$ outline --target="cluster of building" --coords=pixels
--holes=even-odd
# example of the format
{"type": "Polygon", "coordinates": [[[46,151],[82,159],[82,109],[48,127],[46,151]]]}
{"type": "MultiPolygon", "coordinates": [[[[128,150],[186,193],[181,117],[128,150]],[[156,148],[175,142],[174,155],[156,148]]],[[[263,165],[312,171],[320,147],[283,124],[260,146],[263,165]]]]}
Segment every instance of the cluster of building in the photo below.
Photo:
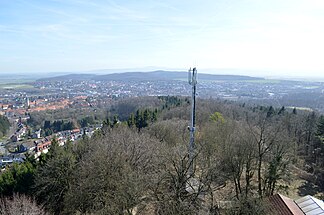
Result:
{"type": "Polygon", "coordinates": [[[80,107],[88,107],[96,105],[96,100],[87,100],[88,96],[86,96],[82,93],[77,93],[73,91],[72,93],[65,93],[54,91],[51,89],[37,90],[31,91],[27,93],[23,91],[14,91],[10,92],[4,91],[0,89],[0,115],[4,115],[9,118],[14,119],[25,118],[29,113],[49,110],[53,110],[62,109],[75,106],[80,107]]]}
{"type": "Polygon", "coordinates": [[[10,155],[12,156],[8,156],[0,157],[0,167],[2,168],[8,165],[15,163],[20,163],[24,162],[24,158],[20,155],[16,156],[14,155],[10,155]]]}
{"type": "MultiPolygon", "coordinates": [[[[34,154],[34,157],[37,158],[43,153],[47,153],[51,146],[53,140],[57,141],[59,146],[64,146],[68,140],[69,141],[74,142],[85,136],[90,137],[94,134],[95,131],[101,128],[101,126],[96,126],[98,127],[78,128],[59,132],[47,137],[41,138],[40,135],[41,130],[36,131],[37,137],[39,139],[34,141],[34,145],[30,147],[23,144],[18,144],[15,148],[11,153],[1,153],[0,160],[0,168],[4,168],[8,165],[15,163],[20,163],[24,162],[25,155],[23,154],[26,152],[34,154]]],[[[24,124],[19,124],[21,128],[19,129],[25,128],[24,124]]],[[[3,143],[1,143],[1,149],[4,150],[3,143]]]]}
{"type": "Polygon", "coordinates": [[[17,124],[17,129],[15,133],[11,135],[10,139],[11,139],[12,142],[17,142],[23,139],[23,136],[27,135],[26,134],[27,128],[25,124],[23,124],[20,120],[17,124]]]}
{"type": "MultiPolygon", "coordinates": [[[[33,83],[33,90],[27,91],[22,90],[0,91],[0,114],[9,116],[18,115],[22,116],[27,112],[50,110],[65,108],[104,107],[110,104],[112,99],[126,97],[151,96],[162,96],[171,95],[188,96],[190,91],[190,86],[186,81],[178,80],[162,80],[158,81],[138,80],[124,80],[114,81],[108,80],[104,81],[96,80],[58,80],[56,81],[51,80],[47,81],[38,81],[33,83]]],[[[324,84],[319,82],[308,82],[276,80],[241,80],[219,81],[198,80],[198,96],[208,98],[220,98],[230,100],[261,102],[268,100],[279,102],[281,103],[291,97],[295,99],[297,94],[301,97],[309,98],[308,94],[310,93],[315,96],[323,96],[324,90],[324,84]]],[[[281,105],[288,106],[288,104],[279,104],[281,105]]],[[[320,105],[324,107],[324,103],[320,105]]]]}
{"type": "Polygon", "coordinates": [[[51,146],[53,140],[57,141],[58,145],[62,146],[66,144],[67,140],[73,142],[81,138],[85,135],[89,137],[91,137],[96,130],[100,129],[100,127],[95,127],[97,128],[83,128],[79,129],[79,128],[71,130],[62,131],[50,136],[45,137],[39,140],[35,140],[34,143],[34,147],[29,150],[31,150],[35,152],[35,158],[36,158],[42,154],[40,153],[47,153],[49,149],[51,146]]]}
{"type": "Polygon", "coordinates": [[[189,87],[187,83],[183,81],[172,80],[150,81],[143,81],[139,80],[129,81],[100,81],[88,80],[72,81],[68,80],[64,81],[58,81],[38,82],[34,83],[34,87],[40,89],[45,92],[52,93],[60,93],[60,95],[66,95],[71,98],[75,98],[79,96],[84,96],[96,98],[112,98],[129,97],[161,95],[187,95],[189,87]]]}
{"type": "Polygon", "coordinates": [[[26,115],[26,113],[31,112],[38,111],[53,110],[60,109],[68,107],[71,103],[71,101],[67,99],[62,98],[58,99],[55,99],[55,101],[50,101],[46,99],[37,99],[30,102],[29,97],[25,98],[20,98],[25,101],[25,103],[21,105],[15,104],[16,98],[12,98],[12,100],[7,99],[5,103],[6,104],[0,103],[0,115],[4,115],[8,117],[22,117],[26,115]]]}

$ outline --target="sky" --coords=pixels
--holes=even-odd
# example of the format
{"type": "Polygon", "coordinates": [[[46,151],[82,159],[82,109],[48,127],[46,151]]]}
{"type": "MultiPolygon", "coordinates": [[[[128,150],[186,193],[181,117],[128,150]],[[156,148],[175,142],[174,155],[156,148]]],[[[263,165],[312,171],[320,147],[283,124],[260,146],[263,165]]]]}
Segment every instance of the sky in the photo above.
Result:
{"type": "Polygon", "coordinates": [[[131,68],[169,68],[185,70],[192,66],[208,71],[236,71],[241,74],[265,76],[291,76],[324,77],[324,0],[162,0],[21,0],[0,0],[0,73],[38,73],[68,71],[82,71],[104,69],[131,68]]]}

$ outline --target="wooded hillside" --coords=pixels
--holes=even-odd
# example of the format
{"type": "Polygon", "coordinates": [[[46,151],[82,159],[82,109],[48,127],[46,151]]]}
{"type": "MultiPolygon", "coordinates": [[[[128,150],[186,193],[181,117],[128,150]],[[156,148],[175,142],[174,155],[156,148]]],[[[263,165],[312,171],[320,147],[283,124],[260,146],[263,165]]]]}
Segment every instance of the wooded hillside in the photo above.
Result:
{"type": "MultiPolygon", "coordinates": [[[[90,138],[85,137],[76,143],[67,143],[63,148],[54,142],[48,154],[42,155],[38,162],[28,157],[25,163],[13,166],[8,170],[0,175],[0,191],[2,195],[11,196],[16,192],[36,199],[39,205],[44,205],[46,212],[53,214],[262,214],[267,214],[267,205],[264,200],[268,197],[279,192],[289,196],[314,194],[319,197],[323,195],[324,183],[324,118],[315,112],[299,111],[292,109],[245,105],[232,102],[216,100],[197,100],[197,126],[193,173],[188,170],[192,162],[188,157],[189,132],[187,128],[190,117],[190,103],[187,98],[169,97],[151,98],[155,105],[149,108],[132,108],[128,118],[118,119],[118,105],[113,108],[115,117],[103,119],[103,128],[90,138]],[[294,189],[294,181],[301,179],[306,183],[294,189]],[[222,203],[229,205],[221,208],[222,203]]],[[[128,111],[122,110],[124,116],[128,111]]]]}

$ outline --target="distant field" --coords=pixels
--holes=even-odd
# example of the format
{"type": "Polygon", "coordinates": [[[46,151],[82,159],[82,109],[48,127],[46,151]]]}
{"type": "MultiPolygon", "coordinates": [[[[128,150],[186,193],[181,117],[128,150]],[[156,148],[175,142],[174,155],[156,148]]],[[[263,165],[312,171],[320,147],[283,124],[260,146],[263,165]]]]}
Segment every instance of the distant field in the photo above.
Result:
{"type": "Polygon", "coordinates": [[[281,83],[281,80],[271,79],[262,79],[260,80],[245,80],[244,82],[254,83],[267,84],[277,84],[281,83]]]}
{"type": "Polygon", "coordinates": [[[313,109],[306,107],[294,107],[290,106],[285,108],[292,109],[296,108],[296,110],[307,111],[313,111],[313,109]]]}
{"type": "Polygon", "coordinates": [[[18,84],[25,83],[34,82],[35,80],[36,79],[25,78],[27,79],[23,78],[12,78],[8,77],[0,76],[0,85],[5,84],[18,84]]]}
{"type": "MultiPolygon", "coordinates": [[[[198,79],[198,83],[199,81],[202,82],[206,82],[204,83],[213,82],[215,83],[220,82],[244,82],[248,83],[263,84],[278,84],[282,82],[279,80],[266,79],[262,80],[234,80],[236,79],[230,80],[207,80],[203,79],[203,80],[198,79]]],[[[186,79],[174,79],[176,80],[185,81],[189,81],[186,79]]]]}
{"type": "MultiPolygon", "coordinates": [[[[230,81],[232,82],[237,80],[211,80],[203,79],[199,79],[199,76],[198,78],[198,83],[201,82],[222,82],[230,81]]],[[[176,78],[172,80],[176,81],[183,81],[188,82],[188,78],[176,78]]]]}
{"type": "Polygon", "coordinates": [[[18,83],[0,83],[0,89],[29,89],[33,88],[33,86],[29,84],[21,83],[22,84],[18,83]]]}
{"type": "MultiPolygon", "coordinates": [[[[183,81],[188,82],[188,78],[176,78],[172,80],[176,81],[183,81]]],[[[199,79],[198,77],[198,82],[215,82],[215,80],[211,80],[199,79]]]]}

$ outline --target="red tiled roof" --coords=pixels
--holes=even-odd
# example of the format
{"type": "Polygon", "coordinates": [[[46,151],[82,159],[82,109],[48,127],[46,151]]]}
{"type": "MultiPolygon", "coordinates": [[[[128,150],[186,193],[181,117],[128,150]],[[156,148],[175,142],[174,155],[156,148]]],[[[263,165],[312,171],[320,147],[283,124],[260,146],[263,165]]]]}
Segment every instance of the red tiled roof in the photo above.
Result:
{"type": "Polygon", "coordinates": [[[293,200],[289,198],[279,194],[277,194],[270,197],[269,198],[270,203],[273,211],[277,212],[278,215],[305,215],[293,200]]]}
{"type": "Polygon", "coordinates": [[[78,96],[73,98],[76,100],[79,99],[83,100],[87,99],[87,96],[78,96]]]}
{"type": "Polygon", "coordinates": [[[80,129],[74,129],[73,128],[72,133],[76,133],[80,132],[80,129]]]}

